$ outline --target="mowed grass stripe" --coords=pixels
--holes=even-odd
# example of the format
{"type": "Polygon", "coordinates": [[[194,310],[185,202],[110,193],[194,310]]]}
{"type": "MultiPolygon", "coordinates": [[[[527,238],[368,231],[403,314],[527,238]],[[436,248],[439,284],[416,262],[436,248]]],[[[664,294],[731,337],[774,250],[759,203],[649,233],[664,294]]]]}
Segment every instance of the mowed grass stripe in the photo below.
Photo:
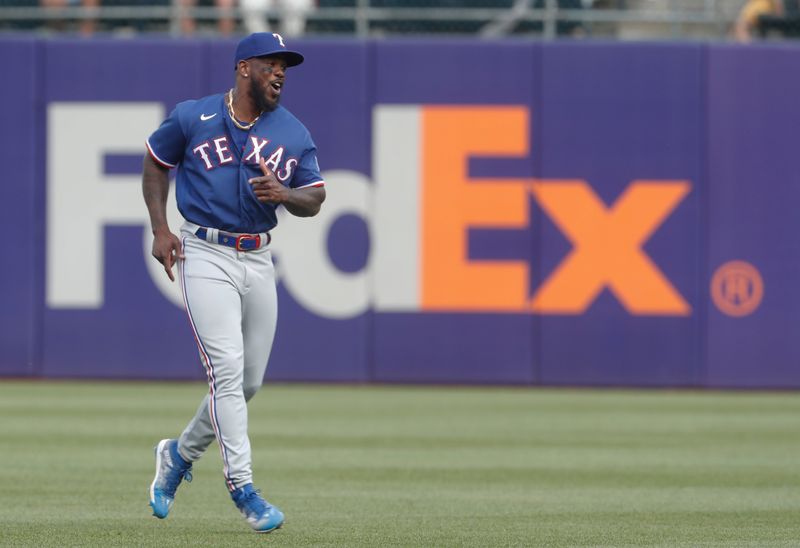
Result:
{"type": "Polygon", "coordinates": [[[266,537],[251,533],[226,494],[216,443],[195,467],[195,482],[182,486],[168,520],[151,518],[146,496],[153,470],[152,446],[162,437],[178,435],[207,389],[198,383],[105,383],[5,381],[0,386],[0,546],[243,546],[267,544],[294,546],[800,546],[800,393],[785,393],[406,387],[267,385],[249,406],[256,486],[287,514],[286,527],[266,537]]]}

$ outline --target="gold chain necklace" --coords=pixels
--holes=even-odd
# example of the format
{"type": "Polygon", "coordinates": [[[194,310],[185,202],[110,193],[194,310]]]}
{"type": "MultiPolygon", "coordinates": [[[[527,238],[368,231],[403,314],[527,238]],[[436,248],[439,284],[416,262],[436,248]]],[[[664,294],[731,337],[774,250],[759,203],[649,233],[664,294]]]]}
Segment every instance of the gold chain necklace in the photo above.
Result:
{"type": "Polygon", "coordinates": [[[233,89],[231,88],[228,94],[227,106],[229,115],[235,126],[242,130],[246,131],[250,129],[255,125],[259,118],[260,114],[252,121],[250,123],[244,124],[238,121],[235,114],[233,107],[233,89]]]}

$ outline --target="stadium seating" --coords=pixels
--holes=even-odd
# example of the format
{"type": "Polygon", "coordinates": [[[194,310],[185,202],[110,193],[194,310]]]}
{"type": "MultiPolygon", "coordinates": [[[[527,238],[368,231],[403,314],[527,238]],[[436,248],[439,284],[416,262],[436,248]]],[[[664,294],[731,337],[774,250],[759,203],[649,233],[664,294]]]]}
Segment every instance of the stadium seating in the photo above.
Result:
{"type": "MultiPolygon", "coordinates": [[[[731,26],[743,1],[723,0],[553,0],[428,0],[317,0],[317,9],[308,14],[305,34],[313,36],[356,36],[360,37],[405,36],[475,36],[492,37],[513,36],[537,38],[582,37],[633,39],[724,39],[729,37],[731,26]]],[[[97,31],[105,33],[179,33],[171,5],[174,0],[101,0],[97,31]]],[[[54,19],[53,12],[45,12],[37,0],[0,0],[0,31],[36,30],[76,32],[78,19],[89,16],[80,10],[80,0],[70,0],[63,20],[54,19]]],[[[763,16],[757,33],[763,38],[800,38],[800,6],[798,0],[785,0],[784,14],[780,16],[763,16]]],[[[200,32],[206,35],[218,32],[214,0],[199,0],[193,13],[200,32]]],[[[267,14],[274,28],[279,28],[280,12],[267,14]]],[[[238,13],[236,32],[242,34],[246,32],[238,13]]]]}

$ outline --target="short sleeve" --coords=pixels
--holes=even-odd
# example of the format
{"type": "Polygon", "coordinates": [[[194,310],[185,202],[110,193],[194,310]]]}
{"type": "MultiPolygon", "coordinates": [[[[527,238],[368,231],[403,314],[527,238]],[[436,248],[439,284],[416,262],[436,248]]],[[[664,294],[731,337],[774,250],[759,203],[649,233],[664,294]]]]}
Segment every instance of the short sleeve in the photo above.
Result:
{"type": "Polygon", "coordinates": [[[299,188],[324,186],[324,181],[321,175],[316,153],[316,147],[312,146],[311,148],[307,149],[299,161],[296,170],[295,174],[290,183],[290,188],[299,188]]]}
{"type": "Polygon", "coordinates": [[[171,113],[168,118],[164,120],[158,129],[147,139],[146,144],[150,154],[156,162],[165,167],[169,168],[173,168],[177,166],[183,156],[186,144],[186,137],[180,124],[177,106],[171,113]]]}

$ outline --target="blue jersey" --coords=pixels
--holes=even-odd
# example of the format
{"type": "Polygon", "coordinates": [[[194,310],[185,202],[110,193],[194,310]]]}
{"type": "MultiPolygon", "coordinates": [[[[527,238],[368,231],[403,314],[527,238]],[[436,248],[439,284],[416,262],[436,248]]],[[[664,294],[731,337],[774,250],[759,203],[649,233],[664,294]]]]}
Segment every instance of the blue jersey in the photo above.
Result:
{"type": "Polygon", "coordinates": [[[291,188],[299,188],[324,185],[316,157],[316,147],[304,125],[287,110],[279,105],[275,111],[262,113],[256,124],[248,132],[237,128],[228,116],[225,93],[182,102],[147,140],[147,148],[155,161],[166,168],[177,167],[176,190],[178,208],[185,219],[198,225],[232,232],[253,233],[267,232],[277,225],[276,205],[262,203],[257,200],[248,179],[263,175],[259,163],[260,156],[282,184],[291,188]]]}

